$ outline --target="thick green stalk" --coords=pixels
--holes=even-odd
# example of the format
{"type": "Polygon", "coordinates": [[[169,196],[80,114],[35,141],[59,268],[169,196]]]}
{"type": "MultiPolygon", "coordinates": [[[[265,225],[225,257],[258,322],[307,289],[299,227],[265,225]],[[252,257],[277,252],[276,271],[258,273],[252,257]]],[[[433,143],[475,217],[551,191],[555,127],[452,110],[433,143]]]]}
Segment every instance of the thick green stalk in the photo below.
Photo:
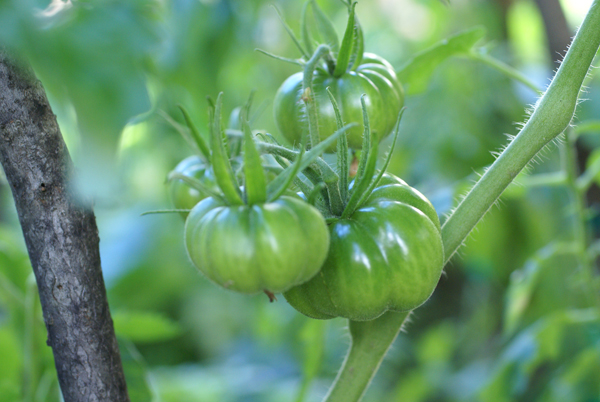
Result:
{"type": "MultiPolygon", "coordinates": [[[[477,223],[495,202],[504,190],[516,176],[543,147],[567,128],[573,116],[581,86],[600,44],[600,0],[594,1],[561,66],[549,87],[538,103],[531,117],[519,134],[486,172],[444,224],[442,230],[446,262],[453,255],[477,223]]],[[[350,322],[350,330],[352,341],[348,355],[327,397],[324,402],[356,402],[360,400],[387,351],[399,331],[408,313],[396,314],[388,312],[375,320],[368,322],[350,322]]]]}
{"type": "Polygon", "coordinates": [[[521,131],[476,184],[450,216],[442,228],[446,262],[450,259],[471,231],[517,175],[544,146],[564,131],[570,123],[576,107],[581,86],[600,44],[600,0],[595,0],[590,9],[554,79],[536,106],[532,115],[521,131]]]}
{"type": "Polygon", "coordinates": [[[351,336],[351,344],[347,355],[335,381],[323,402],[352,402],[359,401],[362,397],[390,347],[410,313],[411,312],[387,312],[375,320],[362,322],[354,321],[349,321],[349,328],[351,336]]]}

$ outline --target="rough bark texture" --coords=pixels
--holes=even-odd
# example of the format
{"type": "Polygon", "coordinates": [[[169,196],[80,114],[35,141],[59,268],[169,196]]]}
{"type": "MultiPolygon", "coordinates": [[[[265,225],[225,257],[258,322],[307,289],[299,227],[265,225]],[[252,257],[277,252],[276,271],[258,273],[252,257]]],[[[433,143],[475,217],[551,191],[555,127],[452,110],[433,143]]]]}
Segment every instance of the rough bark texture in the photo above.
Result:
{"type": "Polygon", "coordinates": [[[48,345],[52,347],[59,381],[65,402],[129,401],[117,343],[109,310],[100,262],[98,232],[92,208],[74,196],[69,180],[73,172],[73,165],[42,86],[30,70],[18,67],[0,46],[0,159],[11,188],[37,283],[45,322],[48,332],[48,345]]]}

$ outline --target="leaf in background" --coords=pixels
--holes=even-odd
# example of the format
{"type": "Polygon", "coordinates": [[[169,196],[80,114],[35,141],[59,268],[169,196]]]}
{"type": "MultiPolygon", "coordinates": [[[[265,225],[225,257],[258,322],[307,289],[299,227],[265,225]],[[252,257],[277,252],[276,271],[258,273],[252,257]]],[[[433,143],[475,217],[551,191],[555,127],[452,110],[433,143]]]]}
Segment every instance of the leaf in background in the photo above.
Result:
{"type": "Polygon", "coordinates": [[[539,279],[548,265],[543,264],[557,254],[565,254],[575,252],[574,248],[569,244],[554,242],[537,252],[535,256],[528,260],[523,268],[513,272],[510,278],[510,282],[506,294],[506,303],[504,311],[504,333],[508,336],[512,335],[520,323],[522,317],[529,306],[532,297],[539,283],[539,279]]]}
{"type": "Polygon", "coordinates": [[[0,363],[0,402],[14,402],[22,400],[20,386],[22,383],[22,377],[23,362],[22,349],[17,337],[17,332],[6,326],[0,327],[0,329],[0,363]]]}
{"type": "Polygon", "coordinates": [[[298,402],[302,402],[305,398],[307,392],[313,379],[317,376],[321,368],[324,356],[325,326],[328,321],[308,319],[302,328],[299,333],[299,338],[304,347],[303,350],[303,360],[302,371],[303,377],[301,387],[296,400],[298,402]]]}
{"type": "Polygon", "coordinates": [[[126,379],[128,392],[131,402],[153,402],[157,400],[154,396],[148,380],[148,370],[145,361],[139,352],[131,342],[125,341],[119,341],[119,347],[126,379]]]}
{"type": "Polygon", "coordinates": [[[596,184],[600,184],[600,148],[595,148],[589,156],[586,162],[586,169],[578,181],[595,182],[596,184]]]}
{"type": "Polygon", "coordinates": [[[574,129],[575,133],[581,135],[579,134],[589,133],[600,134],[600,120],[588,120],[578,123],[577,125],[574,129]]]}
{"type": "Polygon", "coordinates": [[[115,330],[118,336],[125,338],[133,342],[140,343],[147,343],[165,341],[179,336],[181,332],[180,328],[176,323],[160,314],[153,312],[118,311],[112,314],[113,318],[115,330]]]}
{"type": "Polygon", "coordinates": [[[432,47],[417,54],[397,71],[397,76],[407,90],[407,94],[415,94],[425,91],[431,76],[435,70],[440,64],[451,56],[468,54],[476,43],[485,36],[485,29],[482,27],[474,27],[453,36],[440,42],[432,47]]]}
{"type": "MultiPolygon", "coordinates": [[[[531,381],[541,380],[535,376],[540,373],[539,369],[543,367],[547,376],[552,371],[552,362],[565,368],[565,364],[574,363],[568,355],[574,347],[584,325],[595,325],[596,329],[600,321],[600,313],[594,308],[587,309],[574,309],[557,311],[547,315],[525,329],[506,346],[488,383],[480,391],[478,400],[485,402],[512,401],[517,400],[519,395],[530,386],[526,384],[531,381]],[[569,351],[565,351],[565,345],[569,345],[569,351]]],[[[593,381],[597,381],[597,372],[588,372],[593,381]]],[[[578,364],[576,358],[574,364],[578,364]]]]}
{"type": "Polygon", "coordinates": [[[565,401],[582,401],[589,400],[586,396],[595,395],[600,395],[600,381],[597,380],[600,378],[600,348],[596,347],[590,347],[577,354],[571,363],[557,379],[553,381],[547,392],[549,396],[543,399],[554,402],[565,401]]]}

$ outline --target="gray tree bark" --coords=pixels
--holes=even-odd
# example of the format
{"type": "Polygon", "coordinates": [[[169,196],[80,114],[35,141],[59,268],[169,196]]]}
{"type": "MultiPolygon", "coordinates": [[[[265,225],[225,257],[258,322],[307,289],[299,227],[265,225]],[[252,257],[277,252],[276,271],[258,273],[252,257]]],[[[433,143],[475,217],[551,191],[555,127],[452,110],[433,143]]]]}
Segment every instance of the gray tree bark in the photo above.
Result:
{"type": "Polygon", "coordinates": [[[84,402],[99,401],[114,402],[129,401],[123,370],[107,299],[100,263],[98,230],[90,203],[84,202],[74,194],[70,179],[73,174],[73,165],[56,120],[41,84],[30,69],[19,65],[0,46],[0,160],[11,188],[39,291],[44,318],[48,334],[48,345],[52,347],[59,381],[65,402],[84,402]]]}

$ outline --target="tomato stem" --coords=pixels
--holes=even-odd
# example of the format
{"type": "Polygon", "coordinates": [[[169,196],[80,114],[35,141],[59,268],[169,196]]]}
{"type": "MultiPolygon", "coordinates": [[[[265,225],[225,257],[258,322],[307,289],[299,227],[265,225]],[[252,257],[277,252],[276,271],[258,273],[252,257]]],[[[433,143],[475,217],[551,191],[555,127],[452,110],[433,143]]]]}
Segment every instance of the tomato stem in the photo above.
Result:
{"type": "Polygon", "coordinates": [[[446,262],[454,254],[474,227],[496,201],[516,176],[546,144],[558,136],[569,126],[576,108],[581,87],[597,51],[600,45],[600,11],[600,0],[595,0],[590,8],[561,65],[547,90],[537,103],[532,115],[520,132],[479,180],[443,225],[442,230],[446,262]]]}
{"type": "Polygon", "coordinates": [[[400,331],[410,312],[387,312],[375,320],[362,322],[354,321],[349,321],[349,327],[351,338],[351,344],[343,364],[333,384],[323,402],[358,402],[364,394],[387,352],[400,331]]]}

